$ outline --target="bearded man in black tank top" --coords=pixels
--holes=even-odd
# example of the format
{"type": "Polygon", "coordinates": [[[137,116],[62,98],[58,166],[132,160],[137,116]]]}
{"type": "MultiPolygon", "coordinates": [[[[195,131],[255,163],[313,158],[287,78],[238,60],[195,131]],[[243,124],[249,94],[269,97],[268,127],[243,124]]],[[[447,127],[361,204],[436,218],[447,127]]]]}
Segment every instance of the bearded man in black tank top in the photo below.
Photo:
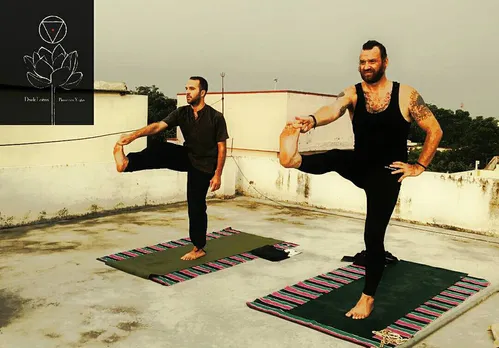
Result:
{"type": "Polygon", "coordinates": [[[288,122],[281,134],[279,159],[282,166],[297,169],[303,172],[317,175],[334,171],[365,191],[367,199],[367,210],[364,234],[366,249],[366,273],[364,289],[357,304],[345,315],[357,319],[368,318],[374,307],[374,297],[385,266],[384,236],[399,194],[401,183],[407,177],[421,175],[433,158],[443,134],[440,125],[417,91],[412,87],[387,79],[385,72],[388,62],[385,46],[371,39],[362,46],[359,62],[359,71],[363,81],[344,90],[333,104],[321,108],[313,114],[306,117],[296,117],[295,122],[288,122]],[[333,149],[323,153],[302,156],[298,151],[298,141],[300,133],[305,133],[315,127],[329,124],[344,115],[348,109],[354,132],[354,150],[333,149]],[[427,133],[422,152],[417,162],[412,164],[407,163],[408,159],[407,140],[411,122],[415,122],[427,133]]]}

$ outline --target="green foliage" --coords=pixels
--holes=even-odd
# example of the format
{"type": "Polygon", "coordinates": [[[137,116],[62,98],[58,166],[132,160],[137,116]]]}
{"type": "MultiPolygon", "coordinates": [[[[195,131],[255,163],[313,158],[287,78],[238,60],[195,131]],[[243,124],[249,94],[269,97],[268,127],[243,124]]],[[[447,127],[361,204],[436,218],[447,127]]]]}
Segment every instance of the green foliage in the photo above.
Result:
{"type": "MultiPolygon", "coordinates": [[[[470,170],[474,169],[476,160],[480,161],[479,168],[483,168],[495,155],[499,155],[499,129],[498,120],[491,117],[487,118],[480,116],[473,119],[467,111],[459,110],[454,111],[440,108],[430,104],[429,107],[439,122],[443,132],[443,137],[440,143],[440,147],[450,149],[450,150],[436,153],[434,158],[428,169],[429,171],[444,172],[456,172],[470,170]]],[[[423,145],[425,138],[425,133],[414,121],[411,125],[409,140],[423,145]]],[[[409,161],[416,161],[421,153],[421,149],[409,151],[409,161]]]]}
{"type": "MultiPolygon", "coordinates": [[[[429,104],[428,106],[439,122],[444,134],[444,136],[440,144],[440,147],[451,148],[457,148],[462,146],[462,137],[473,121],[468,112],[460,110],[454,112],[451,110],[439,108],[435,105],[429,104]]],[[[418,126],[416,122],[412,122],[409,139],[414,142],[423,143],[425,139],[425,132],[418,126]]]]}
{"type": "MultiPolygon", "coordinates": [[[[177,108],[177,100],[166,97],[155,85],[150,86],[143,86],[137,87],[134,93],[136,94],[148,96],[148,124],[160,121],[177,108]]],[[[176,129],[169,130],[166,130],[155,135],[148,137],[147,144],[148,146],[153,145],[158,142],[164,142],[169,138],[176,138],[176,129]]]]}
{"type": "MultiPolygon", "coordinates": [[[[474,169],[475,164],[474,160],[470,161],[466,159],[461,150],[447,150],[449,151],[437,152],[435,155],[427,170],[435,172],[450,172],[448,173],[456,172],[465,171],[474,169]]],[[[417,149],[409,152],[409,162],[413,162],[417,161],[421,153],[422,149],[417,149]]]]}

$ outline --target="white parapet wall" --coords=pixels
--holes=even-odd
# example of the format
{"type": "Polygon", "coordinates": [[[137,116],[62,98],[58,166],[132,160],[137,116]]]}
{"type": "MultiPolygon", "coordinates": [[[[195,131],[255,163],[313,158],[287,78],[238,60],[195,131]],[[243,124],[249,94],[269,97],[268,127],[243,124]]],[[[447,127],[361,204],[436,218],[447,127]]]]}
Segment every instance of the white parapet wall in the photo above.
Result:
{"type": "Polygon", "coordinates": [[[37,167],[0,168],[0,181],[6,184],[0,192],[0,223],[4,226],[11,226],[71,216],[80,216],[101,211],[163,203],[171,203],[185,200],[185,176],[165,170],[151,171],[144,171],[139,174],[133,173],[117,173],[113,163],[81,164],[37,167]]]}
{"type": "MultiPolygon", "coordinates": [[[[0,192],[0,227],[7,227],[67,218],[84,216],[90,214],[151,205],[160,205],[186,201],[186,193],[187,177],[186,173],[163,169],[159,170],[148,170],[130,173],[117,173],[114,163],[103,163],[60,165],[25,167],[0,168],[0,181],[2,185],[0,192]]],[[[224,176],[221,188],[217,192],[208,192],[208,198],[217,198],[233,197],[235,192],[235,172],[233,163],[227,163],[227,172],[224,176]]]]}
{"type": "MultiPolygon", "coordinates": [[[[392,219],[470,231],[499,237],[499,181],[494,179],[427,172],[417,177],[409,177],[403,181],[399,200],[392,215],[392,219]]],[[[269,157],[237,157],[236,159],[240,171],[237,175],[237,192],[244,195],[275,200],[306,205],[314,207],[365,214],[366,210],[366,198],[364,192],[336,173],[330,173],[322,175],[310,175],[294,169],[287,169],[280,166],[278,159],[269,157]]]]}
{"type": "MultiPolygon", "coordinates": [[[[149,170],[132,173],[118,173],[112,161],[107,163],[52,165],[45,166],[0,168],[0,181],[2,185],[0,192],[0,227],[7,227],[55,219],[126,208],[181,202],[186,200],[186,174],[167,170],[149,170]]],[[[417,177],[404,180],[399,198],[392,219],[465,230],[499,237],[499,181],[466,175],[462,176],[428,172],[417,177]]],[[[237,194],[327,209],[364,214],[367,209],[364,192],[337,174],[311,175],[292,169],[282,168],[275,156],[245,156],[228,156],[222,178],[222,186],[217,192],[208,192],[208,198],[231,198],[237,194]]]]}
{"type": "MultiPolygon", "coordinates": [[[[158,170],[148,170],[130,173],[117,173],[114,162],[101,162],[97,163],[78,163],[0,167],[0,228],[10,227],[74,217],[80,217],[85,215],[153,205],[160,205],[186,201],[187,173],[164,169],[158,170]]],[[[230,155],[226,162],[220,189],[215,192],[208,192],[208,198],[231,198],[235,196],[236,182],[238,170],[230,155]]],[[[134,151],[142,149],[136,145],[134,151]]],[[[105,147],[112,148],[112,142],[105,147]]]]}

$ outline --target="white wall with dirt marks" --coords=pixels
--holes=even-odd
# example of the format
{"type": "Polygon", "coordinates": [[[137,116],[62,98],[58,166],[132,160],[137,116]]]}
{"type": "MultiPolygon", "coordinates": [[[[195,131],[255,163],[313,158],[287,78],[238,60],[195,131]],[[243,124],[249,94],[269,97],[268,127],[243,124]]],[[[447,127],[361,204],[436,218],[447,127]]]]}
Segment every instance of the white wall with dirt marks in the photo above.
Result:
{"type": "MultiPolygon", "coordinates": [[[[417,177],[406,178],[403,182],[398,203],[391,218],[405,221],[472,231],[484,234],[499,236],[499,180],[461,175],[426,172],[417,177]]],[[[244,195],[306,205],[310,206],[364,214],[366,210],[366,198],[363,191],[336,173],[330,173],[322,175],[310,175],[294,169],[282,168],[276,158],[259,158],[242,157],[235,158],[241,171],[236,174],[237,180],[236,191],[244,195]]]]}
{"type": "MultiPolygon", "coordinates": [[[[154,205],[181,202],[186,201],[187,174],[168,170],[151,170],[129,173],[118,173],[113,163],[102,163],[59,165],[40,167],[24,167],[0,168],[0,180],[2,188],[0,192],[0,227],[6,227],[46,221],[64,218],[82,216],[94,213],[154,205]]],[[[209,193],[209,197],[216,197],[234,196],[235,184],[234,170],[230,170],[232,166],[229,162],[222,186],[216,193],[209,193]]]]}
{"type": "MultiPolygon", "coordinates": [[[[113,163],[92,163],[88,164],[56,165],[41,167],[22,167],[0,168],[0,226],[5,227],[70,216],[78,216],[108,210],[186,201],[186,174],[165,170],[153,170],[131,173],[117,173],[113,163]]],[[[480,233],[499,236],[499,180],[462,175],[462,176],[428,172],[416,177],[407,178],[403,183],[398,203],[392,217],[405,221],[468,230],[480,233]]],[[[364,214],[366,207],[364,192],[337,174],[312,175],[281,167],[277,158],[268,156],[229,157],[226,160],[221,189],[214,193],[209,193],[208,197],[229,198],[237,194],[309,206],[364,214]]]]}

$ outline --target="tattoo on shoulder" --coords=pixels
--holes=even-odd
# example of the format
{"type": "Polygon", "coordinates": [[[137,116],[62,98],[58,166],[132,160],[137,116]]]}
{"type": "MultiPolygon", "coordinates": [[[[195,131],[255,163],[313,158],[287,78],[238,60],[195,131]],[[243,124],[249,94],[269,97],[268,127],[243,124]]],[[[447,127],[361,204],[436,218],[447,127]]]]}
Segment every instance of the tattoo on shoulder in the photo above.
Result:
{"type": "Polygon", "coordinates": [[[341,108],[339,113],[341,114],[339,115],[343,115],[346,111],[348,109],[348,105],[343,105],[341,108]]]}
{"type": "Polygon", "coordinates": [[[410,96],[410,99],[409,108],[411,116],[417,121],[421,121],[426,119],[432,116],[432,113],[424,101],[422,97],[417,91],[413,91],[410,96]]]}

